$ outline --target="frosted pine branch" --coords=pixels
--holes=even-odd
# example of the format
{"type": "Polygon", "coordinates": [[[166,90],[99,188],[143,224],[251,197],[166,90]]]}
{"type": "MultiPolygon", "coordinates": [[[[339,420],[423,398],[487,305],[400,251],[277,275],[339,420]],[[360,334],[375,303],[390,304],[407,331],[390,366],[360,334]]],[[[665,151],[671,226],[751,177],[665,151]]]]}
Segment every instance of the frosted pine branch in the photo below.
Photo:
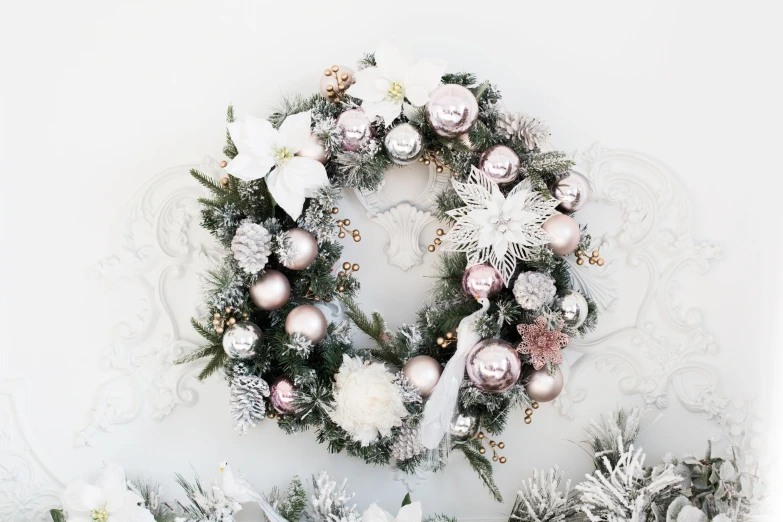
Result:
{"type": "Polygon", "coordinates": [[[563,522],[567,520],[569,515],[573,510],[573,502],[569,500],[570,491],[570,481],[566,482],[564,492],[559,489],[563,474],[557,466],[545,473],[534,470],[533,477],[522,483],[515,502],[510,519],[525,522],[563,522]]]}

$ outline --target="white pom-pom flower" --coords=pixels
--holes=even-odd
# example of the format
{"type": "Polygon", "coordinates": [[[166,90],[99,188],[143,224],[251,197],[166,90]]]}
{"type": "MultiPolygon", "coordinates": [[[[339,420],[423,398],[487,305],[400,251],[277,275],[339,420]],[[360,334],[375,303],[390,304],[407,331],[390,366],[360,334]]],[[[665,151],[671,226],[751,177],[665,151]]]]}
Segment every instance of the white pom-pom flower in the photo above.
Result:
{"type": "Polygon", "coordinates": [[[367,363],[357,357],[352,358],[344,354],[342,364],[339,371],[335,376],[334,401],[330,415],[331,419],[361,445],[366,446],[381,437],[390,435],[392,428],[402,424],[402,419],[408,414],[403,401],[394,382],[395,376],[381,363],[367,363]]]}

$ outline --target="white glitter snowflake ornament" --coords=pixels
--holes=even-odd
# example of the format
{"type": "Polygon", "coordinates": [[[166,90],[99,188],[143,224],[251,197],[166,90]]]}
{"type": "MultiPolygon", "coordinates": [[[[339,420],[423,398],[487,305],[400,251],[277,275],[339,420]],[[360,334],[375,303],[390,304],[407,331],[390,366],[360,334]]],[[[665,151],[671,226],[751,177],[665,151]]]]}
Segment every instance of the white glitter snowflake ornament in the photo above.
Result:
{"type": "Polygon", "coordinates": [[[497,184],[486,178],[477,168],[473,167],[467,183],[452,180],[452,185],[466,206],[446,212],[457,221],[445,238],[443,250],[467,253],[468,267],[488,262],[500,272],[507,287],[519,261],[531,260],[537,252],[537,247],[547,244],[552,239],[542,228],[543,223],[554,214],[558,201],[554,199],[547,199],[533,190],[529,181],[522,181],[513,188],[508,196],[504,196],[497,184]]]}

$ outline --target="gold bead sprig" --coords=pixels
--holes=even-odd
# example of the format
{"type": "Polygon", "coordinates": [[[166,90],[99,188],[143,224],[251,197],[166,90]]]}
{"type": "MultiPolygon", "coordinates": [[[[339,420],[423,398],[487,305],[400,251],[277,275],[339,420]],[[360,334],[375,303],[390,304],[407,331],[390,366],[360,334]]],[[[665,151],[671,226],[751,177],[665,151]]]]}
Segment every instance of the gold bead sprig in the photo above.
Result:
{"type": "Polygon", "coordinates": [[[274,410],[273,409],[267,413],[267,418],[279,421],[283,420],[283,416],[274,410]]]}
{"type": "Polygon", "coordinates": [[[333,65],[332,67],[324,70],[324,76],[335,79],[335,84],[329,83],[325,88],[327,92],[327,101],[334,102],[340,101],[344,93],[351,84],[351,77],[347,72],[341,71],[339,65],[333,65]]]}
{"type": "Polygon", "coordinates": [[[455,328],[454,332],[449,331],[445,334],[445,338],[443,337],[438,337],[435,342],[442,348],[446,348],[451,344],[457,341],[458,328],[455,328]]]}
{"type": "MultiPolygon", "coordinates": [[[[603,266],[605,262],[604,259],[599,257],[600,253],[598,249],[594,249],[588,259],[590,265],[594,265],[603,266]]],[[[575,254],[577,258],[576,262],[580,266],[584,264],[584,259],[586,256],[585,252],[581,250],[577,250],[575,254]]]]}
{"type": "Polygon", "coordinates": [[[525,411],[525,415],[524,422],[527,424],[531,424],[532,420],[532,416],[535,410],[539,408],[539,403],[535,401],[533,401],[530,408],[526,408],[525,411]]]}
{"type": "Polygon", "coordinates": [[[355,263],[351,264],[352,263],[345,261],[342,266],[342,270],[338,272],[338,286],[337,290],[341,293],[345,291],[345,287],[343,285],[343,280],[359,270],[360,268],[359,264],[355,263]]]}
{"type": "Polygon", "coordinates": [[[350,219],[338,219],[337,223],[339,230],[338,237],[342,239],[346,237],[346,233],[350,233],[355,242],[361,242],[361,237],[360,232],[357,228],[352,230],[347,228],[351,223],[350,219]]]}
{"type": "MultiPolygon", "coordinates": [[[[501,464],[505,464],[507,461],[506,457],[500,456],[497,450],[506,448],[504,442],[497,442],[493,440],[488,440],[488,445],[493,453],[492,462],[498,462],[501,464]]],[[[483,445],[483,442],[487,440],[486,435],[482,432],[478,433],[478,438],[482,443],[482,445],[479,451],[482,455],[486,453],[486,449],[483,445]]]]}
{"type": "Polygon", "coordinates": [[[438,160],[435,155],[429,153],[420,157],[419,157],[418,161],[425,165],[429,165],[433,162],[436,166],[436,173],[442,173],[446,167],[445,165],[438,160]]]}
{"type": "MultiPolygon", "coordinates": [[[[433,241],[433,244],[429,245],[428,244],[427,250],[430,252],[435,252],[437,246],[440,246],[442,243],[442,239],[441,241],[440,237],[436,237],[433,241]]],[[[446,232],[442,229],[438,229],[436,232],[437,236],[443,236],[446,232]]]]}
{"type": "MultiPolygon", "coordinates": [[[[227,187],[229,183],[229,179],[226,175],[220,179],[220,183],[222,187],[227,187]]],[[[227,161],[223,160],[219,163],[219,164],[221,168],[226,168],[227,164],[228,165],[227,161]]]]}
{"type": "Polygon", "coordinates": [[[238,321],[237,317],[239,317],[243,320],[247,320],[250,316],[246,313],[239,313],[235,311],[230,307],[225,307],[225,314],[216,311],[213,315],[213,319],[212,324],[217,334],[222,334],[227,327],[234,326],[238,321]]]}

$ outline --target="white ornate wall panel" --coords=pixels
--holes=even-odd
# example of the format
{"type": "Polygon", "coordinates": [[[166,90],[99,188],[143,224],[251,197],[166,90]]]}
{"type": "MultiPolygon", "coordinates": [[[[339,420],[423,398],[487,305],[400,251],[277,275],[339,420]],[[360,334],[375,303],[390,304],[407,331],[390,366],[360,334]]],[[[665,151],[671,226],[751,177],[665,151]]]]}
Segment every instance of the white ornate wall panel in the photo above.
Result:
{"type": "MultiPolygon", "coordinates": [[[[263,112],[282,91],[310,92],[325,64],[350,62],[388,36],[417,54],[441,56],[456,70],[472,70],[500,85],[507,105],[546,119],[558,146],[571,151],[594,187],[594,202],[579,214],[607,262],[604,267],[574,265],[580,284],[604,309],[598,330],[567,349],[566,390],[554,404],[542,407],[529,427],[516,417],[503,438],[509,463],[495,470],[507,504],[495,506],[462,461],[414,487],[429,512],[448,512],[466,519],[501,519],[523,475],[556,462],[574,479],[591,466],[577,445],[584,423],[616,405],[647,404],[655,421],[642,438],[653,459],[668,451],[701,451],[707,436],[740,445],[754,458],[762,458],[774,368],[770,365],[776,293],[770,279],[781,259],[768,246],[775,226],[774,183],[752,177],[774,165],[758,152],[774,145],[760,118],[769,111],[763,100],[773,84],[758,78],[753,96],[737,97],[749,72],[765,71],[769,17],[755,16],[726,39],[722,26],[735,26],[737,12],[711,4],[707,14],[694,5],[629,5],[481,5],[520,30],[484,32],[473,10],[453,2],[294,6],[237,0],[220,2],[45,2],[0,7],[0,20],[16,22],[1,32],[4,70],[16,73],[0,87],[0,167],[4,187],[0,195],[2,322],[0,330],[0,521],[42,520],[64,483],[112,459],[156,477],[173,493],[172,473],[193,467],[207,478],[226,457],[261,489],[322,469],[351,478],[360,499],[395,505],[407,489],[389,471],[325,452],[310,434],[286,437],[268,420],[243,438],[231,430],[225,386],[216,378],[203,384],[194,379],[199,365],[174,366],[176,357],[199,343],[188,319],[199,312],[199,274],[220,253],[200,226],[196,198],[202,191],[186,174],[190,164],[214,171],[223,138],[222,112],[230,101],[241,111],[263,112]],[[598,138],[612,147],[589,146],[598,138]]],[[[344,259],[361,264],[362,306],[383,312],[392,327],[414,319],[438,255],[426,251],[439,225],[428,215],[427,188],[446,181],[416,167],[382,194],[347,194],[339,213],[362,231],[362,243],[346,242],[344,259]]]]}

